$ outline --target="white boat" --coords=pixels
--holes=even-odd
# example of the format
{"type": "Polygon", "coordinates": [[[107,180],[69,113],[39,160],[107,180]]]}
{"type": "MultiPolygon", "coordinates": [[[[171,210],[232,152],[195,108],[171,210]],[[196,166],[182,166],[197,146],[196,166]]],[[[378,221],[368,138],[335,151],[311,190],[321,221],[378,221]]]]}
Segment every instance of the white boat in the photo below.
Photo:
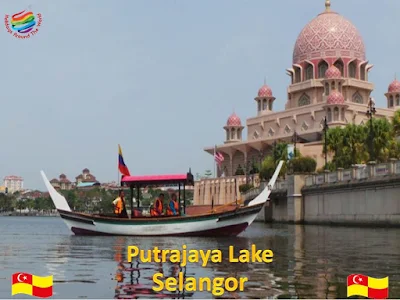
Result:
{"type": "MultiPolygon", "coordinates": [[[[137,236],[236,236],[242,232],[251,225],[267,201],[281,169],[283,161],[280,161],[269,183],[257,197],[244,205],[241,200],[235,201],[230,204],[219,207],[214,207],[206,212],[196,212],[196,206],[189,206],[186,214],[185,199],[180,206],[181,215],[177,216],[163,216],[153,217],[137,214],[140,208],[134,208],[132,204],[133,194],[131,192],[131,218],[119,218],[115,216],[111,216],[73,212],[64,196],[57,192],[47,179],[45,173],[41,171],[44,182],[54,204],[61,217],[72,232],[77,235],[114,235],[137,236]]],[[[187,184],[193,185],[193,176],[190,172],[186,174],[179,175],[135,176],[124,176],[121,181],[122,186],[129,187],[132,192],[135,187],[139,192],[141,187],[164,184],[176,184],[183,185],[183,190],[187,184]]],[[[136,200],[139,206],[140,197],[136,200]]]]}

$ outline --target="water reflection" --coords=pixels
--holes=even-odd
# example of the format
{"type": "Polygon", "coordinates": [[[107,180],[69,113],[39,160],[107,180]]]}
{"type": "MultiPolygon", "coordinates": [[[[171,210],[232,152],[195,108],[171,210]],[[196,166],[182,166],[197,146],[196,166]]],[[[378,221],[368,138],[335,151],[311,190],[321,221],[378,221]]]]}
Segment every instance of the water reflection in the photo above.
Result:
{"type": "Polygon", "coordinates": [[[346,298],[346,277],[353,273],[359,273],[378,278],[389,276],[389,298],[400,298],[400,237],[398,229],[383,229],[307,226],[254,224],[239,238],[172,238],[102,237],[82,237],[71,235],[62,222],[56,218],[0,218],[0,231],[2,238],[0,245],[0,298],[10,298],[10,275],[16,272],[26,272],[39,275],[54,274],[54,288],[55,298],[94,298],[98,299],[121,298],[212,298],[211,293],[206,291],[193,293],[188,291],[153,293],[153,275],[157,272],[163,273],[166,277],[178,277],[181,271],[185,278],[192,277],[248,277],[244,292],[226,293],[221,298],[346,298]],[[198,263],[190,263],[184,268],[172,263],[140,263],[139,261],[127,262],[126,253],[127,245],[137,245],[144,250],[151,249],[157,246],[161,249],[182,249],[182,244],[186,244],[188,249],[221,249],[224,260],[220,263],[209,263],[205,268],[198,263]],[[274,253],[274,260],[271,264],[259,263],[229,263],[229,245],[235,245],[235,258],[240,249],[250,249],[253,243],[260,249],[272,249],[274,253]]]}

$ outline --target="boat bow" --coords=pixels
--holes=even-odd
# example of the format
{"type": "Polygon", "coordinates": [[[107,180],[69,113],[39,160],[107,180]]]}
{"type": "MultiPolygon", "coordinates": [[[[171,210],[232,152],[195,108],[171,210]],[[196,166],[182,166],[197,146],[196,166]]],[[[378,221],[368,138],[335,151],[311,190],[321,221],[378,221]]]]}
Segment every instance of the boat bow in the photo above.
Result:
{"type": "Polygon", "coordinates": [[[252,206],[264,203],[268,200],[274,186],[279,175],[281,169],[284,162],[282,159],[275,170],[275,171],[268,184],[260,194],[255,198],[249,202],[247,206],[252,206]]]}
{"type": "Polygon", "coordinates": [[[41,174],[44,182],[52,200],[57,210],[69,211],[70,212],[71,210],[65,197],[58,193],[48,180],[44,172],[45,171],[41,171],[41,174]]]}

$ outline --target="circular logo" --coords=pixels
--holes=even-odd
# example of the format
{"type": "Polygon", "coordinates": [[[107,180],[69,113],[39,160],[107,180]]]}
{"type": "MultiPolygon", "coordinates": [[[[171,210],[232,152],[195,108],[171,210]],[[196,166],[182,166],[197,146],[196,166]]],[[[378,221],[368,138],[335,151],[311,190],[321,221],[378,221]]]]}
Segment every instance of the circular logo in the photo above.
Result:
{"type": "Polygon", "coordinates": [[[24,10],[12,15],[5,15],[5,26],[8,33],[15,37],[20,39],[24,39],[29,38],[34,35],[38,32],[42,22],[42,15],[39,13],[35,15],[29,8],[28,10],[24,10]]]}

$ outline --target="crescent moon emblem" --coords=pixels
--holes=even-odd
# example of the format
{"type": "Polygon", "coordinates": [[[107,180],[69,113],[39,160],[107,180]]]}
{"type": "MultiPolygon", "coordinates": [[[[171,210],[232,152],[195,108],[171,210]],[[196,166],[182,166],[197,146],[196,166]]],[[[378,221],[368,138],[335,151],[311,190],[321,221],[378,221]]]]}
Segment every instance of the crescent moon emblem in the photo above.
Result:
{"type": "Polygon", "coordinates": [[[24,281],[20,279],[20,276],[24,274],[20,273],[17,277],[17,279],[19,282],[23,282],[24,281]]]}
{"type": "Polygon", "coordinates": [[[353,282],[354,284],[358,284],[360,283],[356,282],[356,278],[360,275],[355,275],[353,278],[353,282]]]}

